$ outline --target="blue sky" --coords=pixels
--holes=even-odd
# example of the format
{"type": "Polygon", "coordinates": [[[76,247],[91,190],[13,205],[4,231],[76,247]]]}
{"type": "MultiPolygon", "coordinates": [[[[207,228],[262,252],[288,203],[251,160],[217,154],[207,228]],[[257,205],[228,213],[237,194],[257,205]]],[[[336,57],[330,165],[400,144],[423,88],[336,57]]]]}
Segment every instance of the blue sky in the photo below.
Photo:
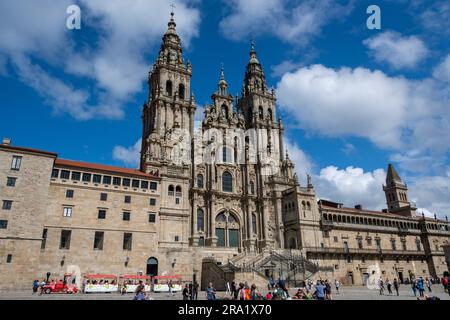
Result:
{"type": "Polygon", "coordinates": [[[12,138],[13,144],[57,152],[60,157],[123,166],[136,166],[139,139],[141,133],[140,112],[147,95],[145,81],[147,73],[156,57],[169,18],[170,2],[175,4],[175,20],[184,45],[184,55],[193,65],[192,87],[200,111],[216,87],[222,62],[231,92],[240,92],[251,41],[255,40],[259,59],[263,65],[269,85],[277,89],[278,113],[283,116],[291,157],[295,160],[300,177],[311,172],[318,196],[344,202],[348,206],[360,203],[367,207],[382,209],[385,202],[381,187],[388,162],[392,162],[409,186],[411,199],[427,214],[450,215],[450,103],[450,5],[448,1],[403,0],[369,1],[216,0],[212,1],[189,0],[109,1],[30,1],[21,0],[0,2],[0,88],[1,110],[0,135],[12,138]],[[81,7],[82,30],[67,30],[66,25],[66,8],[74,3],[81,7]],[[366,7],[376,3],[381,9],[381,30],[368,30],[366,7]]]}

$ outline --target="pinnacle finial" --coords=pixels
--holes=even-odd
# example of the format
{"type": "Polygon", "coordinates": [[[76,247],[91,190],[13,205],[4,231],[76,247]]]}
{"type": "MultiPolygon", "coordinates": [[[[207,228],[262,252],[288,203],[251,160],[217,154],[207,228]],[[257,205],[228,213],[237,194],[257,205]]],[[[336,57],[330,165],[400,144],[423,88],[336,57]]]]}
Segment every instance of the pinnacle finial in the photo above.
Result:
{"type": "Polygon", "coordinates": [[[225,79],[224,72],[224,65],[225,64],[221,63],[221,80],[224,80],[225,79]]]}

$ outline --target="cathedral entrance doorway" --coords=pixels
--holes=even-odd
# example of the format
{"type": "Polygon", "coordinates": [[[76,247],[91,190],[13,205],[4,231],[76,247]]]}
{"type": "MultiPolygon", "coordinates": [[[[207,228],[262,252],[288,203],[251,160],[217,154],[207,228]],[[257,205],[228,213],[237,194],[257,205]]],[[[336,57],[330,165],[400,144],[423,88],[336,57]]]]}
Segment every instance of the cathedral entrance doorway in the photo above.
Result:
{"type": "Polygon", "coordinates": [[[217,239],[217,247],[229,247],[236,248],[240,247],[239,226],[238,220],[235,215],[230,212],[223,211],[217,215],[215,223],[215,232],[217,239]]]}
{"type": "Polygon", "coordinates": [[[157,276],[158,274],[158,261],[156,258],[152,257],[147,260],[147,270],[146,274],[151,277],[157,276]]]}

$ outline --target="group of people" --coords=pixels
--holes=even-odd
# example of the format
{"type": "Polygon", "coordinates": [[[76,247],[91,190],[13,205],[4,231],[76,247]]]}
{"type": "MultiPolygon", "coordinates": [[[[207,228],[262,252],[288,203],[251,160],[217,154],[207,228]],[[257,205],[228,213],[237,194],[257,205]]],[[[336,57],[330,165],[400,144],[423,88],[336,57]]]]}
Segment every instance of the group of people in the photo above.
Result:
{"type": "Polygon", "coordinates": [[[183,301],[184,300],[197,300],[198,298],[198,294],[199,284],[195,281],[193,282],[188,283],[190,284],[186,284],[182,292],[183,301]]]}
{"type": "Polygon", "coordinates": [[[399,288],[400,282],[395,278],[393,281],[393,282],[389,279],[387,277],[385,281],[380,277],[378,281],[378,286],[380,295],[384,295],[385,289],[385,285],[387,289],[389,295],[392,295],[393,293],[392,289],[393,287],[396,292],[396,295],[399,296],[399,288]]]}

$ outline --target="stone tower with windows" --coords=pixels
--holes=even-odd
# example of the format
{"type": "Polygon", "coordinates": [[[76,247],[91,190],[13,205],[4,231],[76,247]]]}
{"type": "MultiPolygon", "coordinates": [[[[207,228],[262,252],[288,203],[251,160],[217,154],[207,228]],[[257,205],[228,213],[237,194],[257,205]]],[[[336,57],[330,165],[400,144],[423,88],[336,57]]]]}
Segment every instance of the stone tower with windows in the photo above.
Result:
{"type": "Polygon", "coordinates": [[[385,193],[387,204],[387,209],[389,212],[400,213],[404,215],[411,216],[415,216],[416,207],[409,201],[408,196],[408,190],[407,185],[403,182],[395,169],[392,164],[389,164],[387,169],[386,184],[383,188],[383,190],[385,193]]]}
{"type": "Polygon", "coordinates": [[[187,247],[189,239],[189,215],[190,209],[189,195],[191,172],[191,137],[194,131],[195,100],[190,88],[192,69],[190,62],[185,63],[182,53],[181,41],[176,31],[176,24],[174,20],[174,14],[172,11],[167,31],[163,36],[158,58],[148,76],[148,101],[144,104],[142,112],[142,121],[143,125],[141,155],[141,171],[161,177],[160,191],[162,196],[160,214],[160,243],[171,248],[187,247]]]}

